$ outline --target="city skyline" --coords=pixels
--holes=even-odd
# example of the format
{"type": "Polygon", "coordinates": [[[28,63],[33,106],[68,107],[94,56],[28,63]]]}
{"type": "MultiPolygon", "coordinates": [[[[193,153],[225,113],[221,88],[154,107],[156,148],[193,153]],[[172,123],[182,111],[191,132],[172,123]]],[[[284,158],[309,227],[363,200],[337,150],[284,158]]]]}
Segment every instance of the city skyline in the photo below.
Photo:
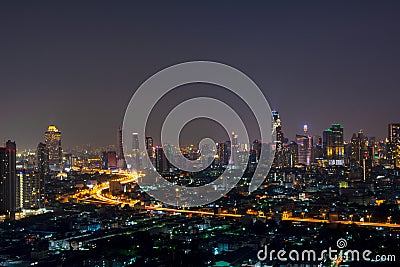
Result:
{"type": "Polygon", "coordinates": [[[400,77],[400,2],[371,0],[335,1],[179,1],[26,1],[0,1],[0,266],[40,267],[101,266],[108,267],[165,266],[188,267],[213,266],[255,267],[280,266],[399,266],[400,252],[400,77]]]}
{"type": "MultiPolygon", "coordinates": [[[[360,132],[364,133],[368,137],[372,137],[377,141],[389,141],[390,134],[388,128],[392,124],[400,124],[397,122],[391,122],[386,125],[386,136],[379,137],[371,135],[363,128],[351,133],[346,133],[346,128],[342,124],[338,123],[333,123],[325,127],[327,128],[320,132],[309,131],[310,128],[309,123],[302,125],[303,132],[300,131],[293,136],[288,136],[283,125],[282,131],[286,138],[288,142],[296,142],[299,136],[306,135],[313,137],[317,136],[322,137],[324,132],[332,125],[337,124],[341,125],[344,129],[344,142],[350,144],[354,134],[356,134],[360,132]],[[307,128],[307,132],[305,134],[304,129],[307,128]]],[[[80,143],[72,143],[66,146],[64,144],[62,147],[68,150],[74,149],[78,147],[84,147],[88,146],[93,149],[110,148],[114,147],[115,152],[121,148],[119,143],[120,139],[120,127],[117,128],[118,131],[117,138],[113,137],[118,141],[112,141],[112,140],[108,143],[97,145],[90,143],[78,144],[80,143]]],[[[27,147],[23,147],[19,146],[19,151],[33,151],[37,149],[37,144],[32,144],[27,147]]],[[[12,140],[18,143],[18,140],[12,137],[4,137],[2,143],[3,146],[8,140],[12,140]]],[[[181,143],[182,146],[199,145],[195,142],[187,142],[185,143],[181,143]]],[[[218,142],[223,142],[229,140],[229,138],[220,138],[213,141],[218,142]]],[[[50,124],[45,128],[57,127],[56,125],[50,124]]],[[[39,140],[38,144],[44,142],[45,137],[41,139],[43,140],[39,140]]],[[[161,144],[155,141],[154,146],[160,146],[161,144]]],[[[42,131],[42,135],[48,131],[48,129],[42,131]]],[[[150,137],[157,136],[157,134],[153,135],[148,134],[150,137]]],[[[259,140],[261,139],[250,140],[250,144],[255,140],[259,140]]],[[[62,131],[64,136],[66,131],[62,131]]],[[[63,137],[63,144],[65,139],[63,137]]],[[[57,132],[59,130],[56,128],[57,132]]]]}
{"type": "MultiPolygon", "coordinates": [[[[127,3],[110,6],[101,2],[96,5],[67,3],[62,4],[44,3],[2,3],[0,14],[2,38],[7,41],[0,43],[2,54],[0,69],[3,75],[0,84],[2,95],[2,110],[9,115],[0,117],[0,123],[5,125],[0,134],[1,141],[14,138],[21,148],[34,148],[42,139],[42,129],[53,123],[64,130],[65,146],[71,147],[75,144],[91,144],[99,146],[115,142],[115,129],[121,125],[127,101],[142,82],[160,69],[184,61],[200,59],[222,62],[238,68],[254,79],[269,100],[272,108],[280,111],[286,136],[292,137],[301,132],[303,124],[308,123],[311,132],[320,133],[333,123],[341,123],[345,128],[345,139],[349,141],[352,133],[362,129],[371,136],[387,138],[387,124],[398,122],[399,107],[395,102],[400,96],[398,74],[400,53],[397,48],[400,44],[398,32],[400,4],[393,2],[382,5],[373,1],[363,1],[361,6],[358,2],[318,3],[311,4],[291,2],[292,8],[288,9],[284,3],[255,3],[251,6],[223,2],[203,5],[160,4],[160,10],[142,4],[127,3]]],[[[204,89],[193,85],[189,93],[199,94],[204,89]]]]}

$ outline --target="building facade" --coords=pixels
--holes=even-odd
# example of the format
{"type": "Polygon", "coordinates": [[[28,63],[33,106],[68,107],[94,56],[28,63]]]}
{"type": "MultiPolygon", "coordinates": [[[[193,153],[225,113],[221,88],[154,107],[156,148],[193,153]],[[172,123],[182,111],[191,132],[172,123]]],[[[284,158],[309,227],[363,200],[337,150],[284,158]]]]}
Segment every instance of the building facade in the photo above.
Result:
{"type": "Polygon", "coordinates": [[[62,171],[62,154],[61,137],[61,133],[57,128],[56,126],[52,125],[50,125],[45,133],[45,140],[46,146],[48,150],[49,164],[49,169],[52,171],[58,172],[62,171]]]}
{"type": "Polygon", "coordinates": [[[340,166],[344,165],[344,140],[343,127],[339,124],[333,124],[331,127],[323,132],[323,144],[324,156],[330,166],[340,166]]]}
{"type": "Polygon", "coordinates": [[[17,198],[17,187],[18,185],[16,173],[16,143],[9,140],[4,147],[0,147],[0,213],[6,214],[9,219],[14,220],[15,218],[15,213],[17,210],[17,206],[19,202],[17,198]]]}

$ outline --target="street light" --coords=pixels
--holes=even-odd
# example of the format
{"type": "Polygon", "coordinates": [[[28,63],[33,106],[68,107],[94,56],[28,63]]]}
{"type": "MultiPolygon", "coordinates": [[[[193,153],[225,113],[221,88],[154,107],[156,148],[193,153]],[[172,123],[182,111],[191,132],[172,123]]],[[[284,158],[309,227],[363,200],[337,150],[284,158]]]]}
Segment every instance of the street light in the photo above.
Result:
{"type": "Polygon", "coordinates": [[[371,220],[371,215],[367,215],[366,217],[368,218],[370,224],[371,220]]]}
{"type": "Polygon", "coordinates": [[[326,213],[322,213],[323,218],[325,221],[326,217],[326,213]]]}
{"type": "Polygon", "coordinates": [[[302,214],[303,220],[305,216],[305,212],[300,213],[302,214]]]}
{"type": "Polygon", "coordinates": [[[389,225],[392,217],[393,216],[389,216],[388,219],[388,220],[389,225]]]}
{"type": "Polygon", "coordinates": [[[351,213],[349,216],[351,223],[353,219],[353,215],[351,213]]]}

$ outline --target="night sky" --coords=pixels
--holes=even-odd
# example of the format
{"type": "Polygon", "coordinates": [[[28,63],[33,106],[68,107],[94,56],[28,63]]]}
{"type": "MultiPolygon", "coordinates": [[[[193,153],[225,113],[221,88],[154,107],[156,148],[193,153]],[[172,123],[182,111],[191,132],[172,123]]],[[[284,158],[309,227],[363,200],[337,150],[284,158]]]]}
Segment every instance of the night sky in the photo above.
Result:
{"type": "MultiPolygon", "coordinates": [[[[303,124],[308,123],[311,134],[320,134],[333,123],[343,123],[347,140],[355,130],[363,129],[368,136],[387,137],[387,123],[400,121],[400,1],[288,1],[241,1],[200,1],[196,4],[191,2],[153,1],[107,1],[1,1],[0,6],[0,140],[14,139],[19,148],[35,148],[44,138],[44,132],[49,124],[55,124],[63,133],[63,145],[69,147],[82,144],[105,145],[116,142],[116,129],[122,122],[125,109],[136,88],[151,75],[164,68],[180,62],[195,60],[213,60],[236,67],[252,78],[264,92],[272,107],[280,112],[285,135],[292,139],[296,133],[301,133],[303,124]]],[[[199,87],[193,86],[191,90],[196,93],[199,87]]]]}

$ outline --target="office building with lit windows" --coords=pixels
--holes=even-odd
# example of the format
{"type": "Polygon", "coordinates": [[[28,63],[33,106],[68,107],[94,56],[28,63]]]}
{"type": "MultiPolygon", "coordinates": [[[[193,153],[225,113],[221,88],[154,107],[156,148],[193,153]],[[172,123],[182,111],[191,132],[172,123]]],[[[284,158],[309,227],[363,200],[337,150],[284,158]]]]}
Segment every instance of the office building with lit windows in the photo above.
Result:
{"type": "Polygon", "coordinates": [[[339,124],[333,124],[331,127],[323,132],[323,144],[324,156],[330,166],[340,166],[344,165],[344,142],[343,127],[339,124]]]}
{"type": "Polygon", "coordinates": [[[400,166],[400,123],[390,123],[388,127],[388,142],[387,146],[388,158],[390,165],[393,168],[399,168],[400,166]]]}
{"type": "Polygon", "coordinates": [[[61,136],[61,132],[54,125],[50,125],[45,133],[45,142],[48,150],[49,164],[49,169],[52,171],[58,172],[62,171],[62,155],[61,136]]]}

